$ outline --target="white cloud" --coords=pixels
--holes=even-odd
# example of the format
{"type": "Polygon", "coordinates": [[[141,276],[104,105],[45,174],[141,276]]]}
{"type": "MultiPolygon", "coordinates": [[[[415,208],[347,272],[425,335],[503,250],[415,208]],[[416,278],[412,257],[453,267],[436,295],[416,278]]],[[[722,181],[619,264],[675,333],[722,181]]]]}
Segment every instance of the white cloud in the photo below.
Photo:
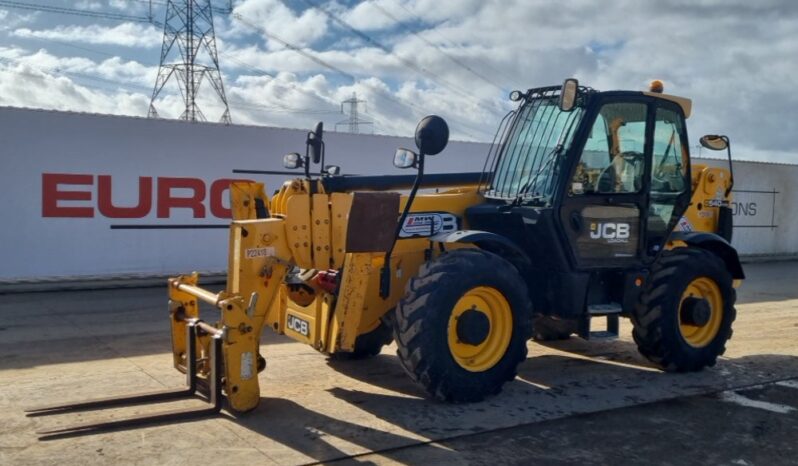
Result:
{"type": "MultiPolygon", "coordinates": [[[[783,159],[792,153],[798,121],[794,116],[798,98],[790,87],[798,70],[798,3],[775,0],[661,0],[657,2],[579,0],[559,3],[542,0],[370,0],[349,6],[338,1],[312,0],[389,48],[389,53],[353,34],[307,3],[276,0],[241,0],[235,10],[245,21],[276,35],[318,58],[312,61],[231,17],[216,16],[221,64],[235,122],[307,127],[317,117],[329,125],[346,117],[334,113],[353,92],[368,102],[368,112],[379,132],[410,134],[419,116],[434,112],[449,118],[454,138],[490,139],[501,116],[508,109],[507,90],[554,84],[571,75],[598,89],[644,89],[650,78],[664,79],[667,91],[694,99],[694,114],[689,124],[694,141],[703,133],[727,133],[736,147],[754,157],[783,159]],[[329,70],[320,61],[344,71],[345,75],[329,70]]],[[[115,26],[54,26],[39,19],[14,32],[13,39],[40,38],[94,44],[147,48],[146,55],[156,62],[162,34],[154,27],[126,24],[115,26]]],[[[50,67],[150,87],[156,70],[138,54],[135,60],[118,58],[97,62],[79,57],[62,57],[40,52],[30,53],[11,48],[0,50],[0,57],[9,56],[30,66],[50,67]]],[[[164,101],[164,113],[180,114],[180,99],[170,94],[164,101]]],[[[93,98],[66,99],[83,110],[93,110],[93,98]]],[[[201,97],[210,120],[219,106],[212,98],[201,97]]],[[[109,0],[108,6],[119,7],[122,0],[109,0]]],[[[56,76],[47,84],[63,86],[56,76]]],[[[135,98],[146,101],[146,91],[135,98]]],[[[11,14],[3,22],[15,20],[11,14]]]]}
{"type": "MultiPolygon", "coordinates": [[[[279,0],[243,0],[234,9],[234,15],[240,15],[245,21],[287,40],[300,46],[307,46],[312,44],[326,33],[327,29],[326,17],[317,10],[306,10],[300,14],[296,13],[279,0]]],[[[231,33],[236,35],[253,34],[259,34],[257,30],[239,21],[233,21],[231,33]]],[[[270,43],[269,38],[263,38],[270,43]]]]}
{"type": "Polygon", "coordinates": [[[97,1],[82,0],[75,3],[74,7],[77,9],[90,10],[100,10],[104,6],[101,2],[97,1]]]}
{"type": "MultiPolygon", "coordinates": [[[[7,71],[23,72],[27,75],[40,75],[80,82],[79,86],[99,86],[104,89],[124,89],[128,91],[148,93],[156,76],[157,67],[143,65],[135,61],[126,61],[118,57],[114,57],[98,62],[82,57],[58,57],[43,49],[32,53],[18,48],[0,48],[0,65],[4,65],[7,71]]],[[[11,96],[22,100],[29,99],[35,100],[35,96],[27,95],[11,96]]],[[[90,108],[77,108],[74,110],[95,111],[90,108]]],[[[39,78],[40,81],[51,83],[56,81],[39,78]]],[[[36,106],[32,103],[25,106],[36,106]]]]}
{"type": "Polygon", "coordinates": [[[0,9],[0,31],[8,31],[14,29],[20,25],[30,23],[38,16],[38,12],[32,12],[24,14],[20,14],[20,12],[16,10],[12,11],[3,9],[0,9]]]}
{"type": "Polygon", "coordinates": [[[135,23],[123,23],[112,27],[98,25],[78,26],[58,26],[52,29],[35,30],[30,28],[20,28],[13,31],[11,35],[22,38],[39,38],[43,39],[91,44],[112,45],[128,47],[142,47],[149,48],[160,47],[162,40],[162,32],[153,26],[135,23]]]}
{"type": "Polygon", "coordinates": [[[0,65],[0,103],[4,105],[78,111],[88,111],[111,114],[141,115],[147,109],[148,99],[140,94],[110,89],[106,90],[91,89],[75,83],[72,79],[43,72],[26,64],[19,64],[12,66],[0,65]]]}

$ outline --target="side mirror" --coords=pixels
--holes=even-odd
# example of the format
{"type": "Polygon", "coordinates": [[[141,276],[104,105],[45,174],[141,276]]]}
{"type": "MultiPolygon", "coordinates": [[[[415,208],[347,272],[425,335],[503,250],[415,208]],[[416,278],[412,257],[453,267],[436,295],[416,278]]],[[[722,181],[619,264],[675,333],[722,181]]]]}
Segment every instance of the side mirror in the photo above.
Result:
{"type": "Polygon", "coordinates": [[[288,153],[283,158],[283,166],[288,169],[294,169],[299,168],[303,166],[303,162],[302,157],[299,153],[288,153]]]}
{"type": "Polygon", "coordinates": [[[393,163],[395,167],[403,169],[408,168],[415,167],[417,160],[417,154],[410,150],[401,148],[395,152],[394,160],[393,163]]]}
{"type": "Polygon", "coordinates": [[[422,155],[435,155],[441,152],[448,145],[449,131],[448,126],[444,119],[435,115],[431,115],[422,119],[417,126],[415,134],[415,142],[422,155]]]}
{"type": "Polygon", "coordinates": [[[575,108],[576,104],[576,99],[578,91],[578,80],[574,78],[570,78],[565,80],[562,86],[558,105],[560,110],[564,112],[569,112],[575,108]]]}
{"type": "Polygon", "coordinates": [[[309,159],[317,164],[321,161],[323,146],[323,122],[318,122],[314,130],[308,134],[307,142],[309,159]]]}
{"type": "Polygon", "coordinates": [[[726,150],[728,158],[730,178],[730,182],[726,190],[725,195],[728,196],[734,185],[734,179],[732,159],[730,145],[730,141],[728,137],[724,135],[706,135],[700,138],[700,143],[702,147],[712,150],[719,151],[726,150]]]}
{"type": "Polygon", "coordinates": [[[725,136],[715,135],[706,135],[700,138],[700,144],[704,147],[708,149],[717,151],[726,150],[728,146],[728,140],[725,136]]]}

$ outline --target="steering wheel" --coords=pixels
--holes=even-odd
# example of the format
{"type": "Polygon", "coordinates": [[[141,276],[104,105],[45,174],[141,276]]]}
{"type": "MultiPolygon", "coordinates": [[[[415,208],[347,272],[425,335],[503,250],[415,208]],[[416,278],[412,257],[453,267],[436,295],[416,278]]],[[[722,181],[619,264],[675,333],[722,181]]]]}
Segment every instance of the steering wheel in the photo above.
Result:
{"type": "Polygon", "coordinates": [[[642,152],[634,151],[625,151],[620,153],[620,156],[625,160],[629,162],[636,163],[643,159],[644,155],[642,152]]]}
{"type": "Polygon", "coordinates": [[[612,159],[611,163],[602,170],[599,176],[597,184],[597,192],[604,193],[611,193],[615,192],[616,179],[621,175],[616,172],[616,167],[615,160],[619,157],[623,159],[625,163],[630,164],[635,173],[634,182],[634,191],[639,190],[640,178],[642,164],[640,164],[644,158],[644,153],[633,151],[626,151],[620,153],[612,159]]]}
{"type": "Polygon", "coordinates": [[[677,170],[675,173],[669,174],[663,172],[663,170],[659,169],[652,173],[652,191],[665,192],[669,193],[676,192],[680,192],[684,190],[685,182],[684,176],[682,175],[681,170],[677,170]]]}

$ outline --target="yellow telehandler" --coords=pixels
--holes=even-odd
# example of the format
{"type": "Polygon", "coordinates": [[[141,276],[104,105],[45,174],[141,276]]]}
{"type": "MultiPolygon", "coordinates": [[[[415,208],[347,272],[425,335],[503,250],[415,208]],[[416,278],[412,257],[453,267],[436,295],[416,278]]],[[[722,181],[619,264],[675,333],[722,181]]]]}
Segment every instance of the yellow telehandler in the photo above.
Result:
{"type": "Polygon", "coordinates": [[[256,408],[261,396],[257,374],[267,366],[260,352],[260,331],[265,327],[333,356],[368,357],[395,340],[401,365],[432,399],[468,403],[498,393],[527,357],[527,341],[617,335],[619,316],[631,318],[638,351],[665,371],[693,371],[714,365],[733,332],[735,287],[745,277],[736,251],[730,244],[732,231],[730,203],[733,181],[729,140],[726,136],[706,135],[700,141],[708,149],[728,151],[729,169],[691,164],[685,121],[691,113],[691,100],[662,93],[659,82],[648,92],[622,91],[599,92],[568,78],[562,85],[513,92],[510,97],[518,106],[501,121],[482,173],[424,174],[425,158],[442,152],[448,141],[448,125],[436,115],[421,120],[414,136],[418,152],[399,148],[394,158],[395,167],[416,169],[416,176],[341,176],[337,167],[325,167],[322,124],[308,134],[305,152],[285,155],[285,167],[303,169],[304,175],[286,182],[269,198],[262,183],[232,183],[228,276],[225,290],[217,294],[200,287],[197,273],[168,279],[173,364],[187,375],[188,388],[29,410],[35,415],[203,394],[210,407],[54,429],[39,434],[58,435],[218,412],[225,397],[230,409],[242,413],[256,408]],[[592,318],[605,318],[605,331],[591,331],[592,318]],[[198,310],[201,302],[218,310],[207,317],[198,310]],[[313,164],[322,164],[321,176],[310,176],[313,164]]]}

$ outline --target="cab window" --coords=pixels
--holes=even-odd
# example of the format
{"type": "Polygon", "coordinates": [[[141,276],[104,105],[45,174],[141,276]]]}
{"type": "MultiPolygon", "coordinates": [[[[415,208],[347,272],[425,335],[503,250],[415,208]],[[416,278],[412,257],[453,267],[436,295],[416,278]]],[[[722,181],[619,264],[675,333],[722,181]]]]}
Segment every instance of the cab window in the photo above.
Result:
{"type": "MultiPolygon", "coordinates": [[[[676,111],[668,108],[661,107],[656,110],[650,184],[651,184],[651,201],[648,219],[648,230],[651,244],[659,245],[677,220],[673,214],[677,201],[689,186],[687,178],[688,159],[688,151],[683,138],[684,132],[682,115],[676,111]]],[[[658,250],[651,250],[649,254],[656,254],[658,250]]]]}
{"type": "Polygon", "coordinates": [[[651,192],[672,193],[682,193],[685,188],[687,161],[687,151],[682,140],[682,120],[679,114],[672,110],[664,108],[657,108],[654,134],[653,155],[651,178],[651,192]]]}
{"type": "Polygon", "coordinates": [[[647,105],[642,103],[612,103],[603,106],[594,123],[576,169],[570,188],[571,194],[608,193],[635,193],[641,190],[645,163],[644,154],[647,105]]]}

